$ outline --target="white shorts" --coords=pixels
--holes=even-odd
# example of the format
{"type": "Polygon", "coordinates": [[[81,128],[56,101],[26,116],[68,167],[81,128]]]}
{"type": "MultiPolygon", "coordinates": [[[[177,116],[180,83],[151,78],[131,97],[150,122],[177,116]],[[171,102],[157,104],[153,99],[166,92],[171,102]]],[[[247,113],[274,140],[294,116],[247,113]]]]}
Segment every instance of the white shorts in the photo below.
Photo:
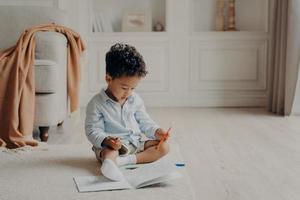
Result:
{"type": "MultiPolygon", "coordinates": [[[[122,156],[126,156],[130,154],[135,154],[144,151],[145,145],[146,142],[150,140],[150,139],[142,137],[138,142],[137,148],[136,146],[135,146],[127,140],[125,140],[121,139],[122,145],[122,146],[119,150],[119,155],[122,156]]],[[[92,149],[95,153],[95,155],[98,161],[101,162],[103,161],[103,158],[101,158],[101,151],[108,147],[98,148],[94,146],[93,145],[92,149]]]]}

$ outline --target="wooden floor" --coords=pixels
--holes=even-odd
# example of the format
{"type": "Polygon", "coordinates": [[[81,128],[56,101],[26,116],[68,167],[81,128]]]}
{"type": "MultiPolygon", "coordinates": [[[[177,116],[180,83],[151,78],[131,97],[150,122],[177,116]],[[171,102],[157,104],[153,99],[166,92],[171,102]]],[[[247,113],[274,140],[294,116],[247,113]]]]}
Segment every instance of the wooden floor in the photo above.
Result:
{"type": "MultiPolygon", "coordinates": [[[[170,124],[173,124],[172,139],[179,143],[182,155],[193,186],[193,190],[195,194],[195,199],[216,200],[300,200],[300,117],[282,117],[273,115],[262,109],[243,109],[187,108],[152,108],[148,110],[153,119],[163,127],[167,129],[170,124]]],[[[51,127],[50,132],[49,144],[77,144],[88,143],[84,133],[84,110],[82,110],[80,118],[65,121],[63,127],[51,127]]]]}

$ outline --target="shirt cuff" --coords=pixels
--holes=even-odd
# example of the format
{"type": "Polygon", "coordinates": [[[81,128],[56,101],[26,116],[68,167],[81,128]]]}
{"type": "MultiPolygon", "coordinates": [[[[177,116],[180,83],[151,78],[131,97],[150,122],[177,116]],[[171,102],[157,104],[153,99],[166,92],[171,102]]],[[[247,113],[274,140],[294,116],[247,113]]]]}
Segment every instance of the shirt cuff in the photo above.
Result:
{"type": "Polygon", "coordinates": [[[160,128],[159,126],[154,126],[156,127],[153,127],[150,129],[148,137],[152,139],[156,139],[155,134],[156,130],[160,128]]]}
{"type": "Polygon", "coordinates": [[[100,136],[97,140],[96,144],[93,145],[96,146],[98,148],[103,148],[104,146],[103,147],[102,143],[107,136],[103,135],[105,136],[100,136]]]}

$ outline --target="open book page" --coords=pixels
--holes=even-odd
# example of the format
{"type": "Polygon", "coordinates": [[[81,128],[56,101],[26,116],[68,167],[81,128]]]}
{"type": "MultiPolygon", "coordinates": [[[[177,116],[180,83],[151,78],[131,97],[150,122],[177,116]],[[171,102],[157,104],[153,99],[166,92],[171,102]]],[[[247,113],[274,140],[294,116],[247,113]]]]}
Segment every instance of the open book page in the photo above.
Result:
{"type": "Polygon", "coordinates": [[[166,156],[152,163],[146,164],[131,170],[125,170],[123,171],[124,175],[129,183],[134,187],[137,188],[142,187],[153,184],[167,181],[175,178],[179,178],[180,174],[176,171],[176,168],[173,162],[172,163],[168,157],[169,156],[166,156]]]}
{"type": "Polygon", "coordinates": [[[153,179],[138,185],[136,188],[140,188],[143,187],[148,186],[159,183],[170,181],[174,179],[176,179],[182,177],[182,176],[178,171],[174,171],[167,175],[159,177],[155,179],[153,179]]]}
{"type": "Polygon", "coordinates": [[[152,163],[146,164],[135,165],[125,166],[120,169],[124,175],[125,179],[121,181],[115,182],[117,181],[112,181],[108,179],[103,176],[85,176],[73,177],[76,184],[77,188],[79,192],[90,192],[94,191],[115,190],[138,188],[164,182],[181,177],[181,174],[177,171],[176,167],[172,161],[166,156],[152,163]]]}
{"type": "Polygon", "coordinates": [[[77,176],[79,177],[74,177],[74,180],[76,184],[77,188],[79,192],[90,192],[97,191],[114,190],[129,189],[133,187],[125,180],[119,181],[118,182],[112,181],[108,179],[103,176],[77,176]]]}

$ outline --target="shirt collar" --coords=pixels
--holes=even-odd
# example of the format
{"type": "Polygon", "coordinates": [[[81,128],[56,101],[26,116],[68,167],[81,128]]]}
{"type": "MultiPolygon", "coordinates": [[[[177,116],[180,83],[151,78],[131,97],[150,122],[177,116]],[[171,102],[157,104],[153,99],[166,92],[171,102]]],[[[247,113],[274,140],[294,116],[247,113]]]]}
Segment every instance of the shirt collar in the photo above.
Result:
{"type": "Polygon", "coordinates": [[[116,102],[111,99],[105,92],[105,90],[106,89],[102,88],[100,94],[100,95],[106,103],[110,101],[116,103],[116,102]]]}
{"type": "MultiPolygon", "coordinates": [[[[113,103],[117,103],[117,102],[110,98],[106,93],[104,88],[102,88],[100,94],[103,99],[104,99],[105,103],[111,102],[113,103]]],[[[127,98],[128,103],[133,103],[134,101],[134,96],[132,95],[127,98]]]]}

